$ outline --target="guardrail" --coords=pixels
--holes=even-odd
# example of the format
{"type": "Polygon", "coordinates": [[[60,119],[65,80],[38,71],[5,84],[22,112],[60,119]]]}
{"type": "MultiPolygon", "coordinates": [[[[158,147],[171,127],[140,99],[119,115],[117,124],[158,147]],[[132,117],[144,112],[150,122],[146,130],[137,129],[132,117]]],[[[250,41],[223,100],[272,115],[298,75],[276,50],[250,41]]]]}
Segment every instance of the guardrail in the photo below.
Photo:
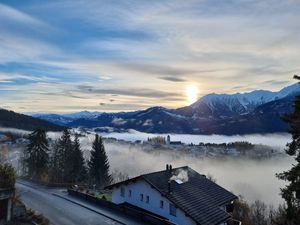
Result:
{"type": "Polygon", "coordinates": [[[84,193],[72,189],[68,189],[68,194],[84,200],[99,206],[111,209],[117,211],[144,221],[150,223],[148,224],[157,225],[176,225],[165,219],[158,217],[154,215],[138,209],[126,206],[127,205],[118,205],[108,201],[101,199],[97,198],[94,196],[84,193]]]}

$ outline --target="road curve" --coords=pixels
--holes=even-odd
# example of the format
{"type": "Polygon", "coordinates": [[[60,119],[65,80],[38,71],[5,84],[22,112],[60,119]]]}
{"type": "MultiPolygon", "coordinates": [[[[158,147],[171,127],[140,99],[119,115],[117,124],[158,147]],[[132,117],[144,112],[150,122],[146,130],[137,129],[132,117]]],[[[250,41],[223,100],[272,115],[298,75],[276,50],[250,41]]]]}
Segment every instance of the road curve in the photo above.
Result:
{"type": "MultiPolygon", "coordinates": [[[[51,224],[56,225],[124,225],[122,224],[131,225],[146,225],[146,223],[138,221],[123,215],[121,217],[117,214],[114,215],[111,211],[109,216],[102,215],[96,212],[89,209],[73,203],[62,198],[58,197],[52,194],[58,191],[54,189],[50,189],[37,185],[17,182],[16,186],[18,194],[20,194],[22,200],[27,207],[37,211],[41,213],[50,220],[51,224]]],[[[92,209],[95,206],[91,206],[92,209]]]]}

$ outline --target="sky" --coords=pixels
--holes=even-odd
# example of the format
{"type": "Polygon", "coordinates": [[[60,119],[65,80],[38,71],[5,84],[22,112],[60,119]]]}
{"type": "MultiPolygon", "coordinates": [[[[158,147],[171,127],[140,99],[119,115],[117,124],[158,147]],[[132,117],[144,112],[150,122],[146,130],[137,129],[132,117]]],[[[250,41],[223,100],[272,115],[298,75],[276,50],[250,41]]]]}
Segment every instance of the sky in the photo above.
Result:
{"type": "Polygon", "coordinates": [[[257,89],[278,90],[293,83],[292,76],[299,71],[300,53],[300,4],[298,0],[225,0],[106,0],[53,0],[49,1],[33,0],[0,0],[0,107],[21,112],[73,112],[85,110],[94,111],[130,111],[155,106],[174,108],[188,105],[202,96],[211,93],[224,93],[247,92],[257,89]]]}

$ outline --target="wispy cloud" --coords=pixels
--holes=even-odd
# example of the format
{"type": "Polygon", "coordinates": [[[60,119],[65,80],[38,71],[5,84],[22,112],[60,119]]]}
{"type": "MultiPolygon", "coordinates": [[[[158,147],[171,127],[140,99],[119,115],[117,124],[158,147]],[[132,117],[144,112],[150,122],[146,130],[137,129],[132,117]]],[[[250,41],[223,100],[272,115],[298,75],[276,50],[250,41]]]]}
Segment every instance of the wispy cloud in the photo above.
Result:
{"type": "Polygon", "coordinates": [[[177,77],[167,76],[162,76],[164,77],[159,77],[159,79],[170,81],[175,82],[182,82],[187,81],[185,79],[177,77]]]}
{"type": "Polygon", "coordinates": [[[41,28],[46,27],[47,25],[39,20],[33,17],[28,14],[24,13],[21,11],[7,5],[0,3],[0,17],[2,21],[6,22],[10,22],[12,21],[24,24],[32,25],[33,26],[37,26],[41,28]]]}
{"type": "Polygon", "coordinates": [[[75,1],[65,0],[40,3],[36,1],[30,0],[25,2],[19,1],[3,1],[0,5],[0,45],[0,68],[1,104],[20,111],[76,111],[81,109],[108,110],[114,111],[132,109],[139,109],[153,105],[161,105],[169,107],[178,107],[187,104],[185,97],[185,86],[193,83],[199,87],[199,96],[212,92],[248,91],[253,88],[277,90],[290,83],[292,75],[299,70],[300,48],[299,38],[300,34],[299,16],[300,5],[295,1],[266,1],[252,0],[223,2],[218,0],[154,1],[138,0],[114,1],[75,1]],[[109,102],[112,95],[118,96],[117,102],[109,102]]]}
{"type": "Polygon", "coordinates": [[[134,96],[138,97],[151,98],[162,98],[173,97],[174,95],[176,96],[179,94],[169,92],[159,91],[152,89],[148,89],[140,88],[121,90],[123,89],[101,89],[93,86],[85,85],[79,85],[78,88],[81,91],[87,93],[114,95],[134,96]]]}

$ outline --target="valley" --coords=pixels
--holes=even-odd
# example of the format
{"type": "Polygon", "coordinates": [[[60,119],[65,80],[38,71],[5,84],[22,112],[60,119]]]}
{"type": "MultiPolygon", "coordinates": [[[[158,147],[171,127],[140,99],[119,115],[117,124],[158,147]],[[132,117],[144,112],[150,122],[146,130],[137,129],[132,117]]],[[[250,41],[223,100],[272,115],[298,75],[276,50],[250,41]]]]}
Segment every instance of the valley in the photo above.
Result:
{"type": "MultiPolygon", "coordinates": [[[[242,196],[249,202],[253,202],[258,199],[263,200],[265,203],[277,206],[282,200],[279,195],[279,188],[283,186],[284,182],[280,181],[275,177],[275,173],[288,169],[293,162],[293,159],[286,156],[283,152],[285,145],[290,139],[289,134],[277,134],[236,136],[206,135],[170,135],[170,139],[177,144],[157,144],[146,139],[150,138],[155,139],[159,134],[153,134],[141,133],[136,131],[131,133],[100,133],[104,138],[105,149],[106,149],[111,166],[111,172],[115,174],[121,173],[126,176],[133,177],[145,173],[162,169],[164,165],[169,163],[177,167],[185,165],[189,165],[202,174],[213,177],[217,183],[242,196]],[[245,146],[239,147],[238,143],[244,143],[245,146]],[[244,142],[248,140],[249,144],[244,142]]],[[[7,152],[9,162],[13,164],[19,173],[21,173],[21,165],[20,158],[27,144],[26,137],[28,132],[20,130],[10,130],[10,132],[15,132],[17,139],[10,141],[1,140],[1,153],[7,152]]],[[[94,136],[94,132],[90,130],[83,132],[78,129],[73,129],[72,133],[79,133],[82,150],[86,159],[90,157],[90,149],[94,136]]],[[[52,141],[58,138],[62,134],[59,132],[48,132],[48,136],[52,141]]],[[[6,130],[2,128],[2,134],[6,130]]]]}

